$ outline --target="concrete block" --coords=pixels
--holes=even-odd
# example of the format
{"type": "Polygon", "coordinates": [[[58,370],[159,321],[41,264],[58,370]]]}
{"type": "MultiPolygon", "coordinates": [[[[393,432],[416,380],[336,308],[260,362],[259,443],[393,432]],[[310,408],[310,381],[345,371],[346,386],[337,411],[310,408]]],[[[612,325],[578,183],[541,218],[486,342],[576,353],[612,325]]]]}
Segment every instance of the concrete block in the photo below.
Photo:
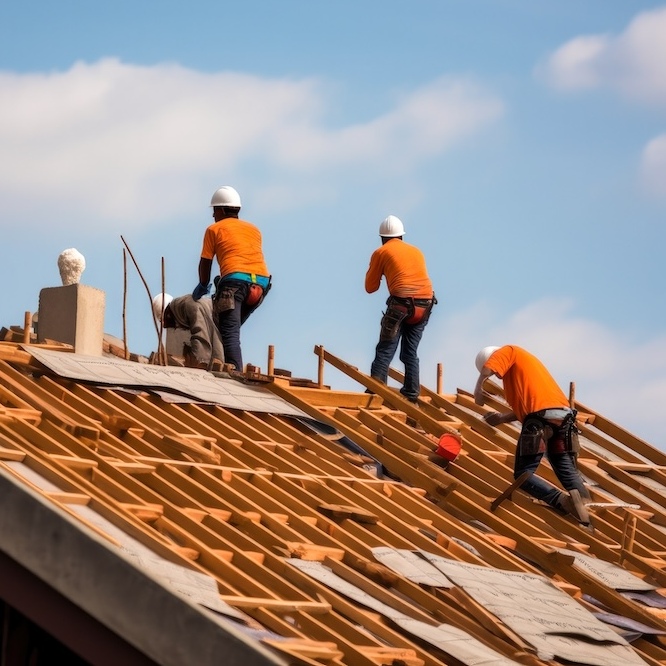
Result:
{"type": "Polygon", "coordinates": [[[66,286],[45,288],[40,291],[39,302],[37,339],[39,343],[51,340],[72,345],[76,353],[95,356],[103,356],[103,346],[105,306],[105,293],[98,289],[78,283],[66,286]]]}

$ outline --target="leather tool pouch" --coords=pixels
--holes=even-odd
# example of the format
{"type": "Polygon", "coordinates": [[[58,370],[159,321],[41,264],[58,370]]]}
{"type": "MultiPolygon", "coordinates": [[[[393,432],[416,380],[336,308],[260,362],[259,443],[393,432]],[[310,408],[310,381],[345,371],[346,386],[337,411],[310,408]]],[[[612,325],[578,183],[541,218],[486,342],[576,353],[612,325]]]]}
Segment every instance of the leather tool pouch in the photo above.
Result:
{"type": "Polygon", "coordinates": [[[222,286],[222,288],[217,290],[214,298],[213,307],[214,314],[216,314],[230,310],[235,309],[235,294],[238,288],[233,286],[222,286]]]}
{"type": "Polygon", "coordinates": [[[536,455],[540,453],[545,453],[548,439],[552,436],[553,432],[552,428],[544,423],[539,419],[532,417],[527,417],[524,422],[518,441],[517,450],[517,455],[521,456],[536,455]]]}
{"type": "Polygon", "coordinates": [[[402,322],[406,319],[409,314],[409,306],[401,303],[390,297],[387,301],[387,309],[381,321],[380,340],[384,341],[394,339],[399,333],[402,322]]]}
{"type": "Polygon", "coordinates": [[[576,425],[575,416],[576,412],[573,412],[571,415],[567,416],[559,428],[557,428],[552,442],[549,442],[549,452],[556,453],[562,453],[571,452],[578,454],[580,450],[579,431],[576,425]]]}

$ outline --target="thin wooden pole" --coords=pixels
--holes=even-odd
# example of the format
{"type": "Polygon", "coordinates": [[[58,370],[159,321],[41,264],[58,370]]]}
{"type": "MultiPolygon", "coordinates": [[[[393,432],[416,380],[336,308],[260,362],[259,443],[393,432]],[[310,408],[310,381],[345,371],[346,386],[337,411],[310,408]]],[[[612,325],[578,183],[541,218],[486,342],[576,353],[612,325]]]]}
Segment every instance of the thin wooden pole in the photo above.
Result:
{"type": "Polygon", "coordinates": [[[127,295],[127,289],[128,285],[127,278],[127,253],[124,247],[123,249],[123,276],[124,280],[123,289],[123,304],[122,315],[123,333],[124,353],[124,357],[127,361],[130,357],[127,340],[127,321],[126,317],[127,295]]]}
{"type": "Polygon", "coordinates": [[[443,391],[443,367],[442,363],[437,363],[437,378],[436,391],[438,395],[441,395],[443,391]]]}
{"type": "Polygon", "coordinates": [[[574,410],[575,400],[575,384],[574,382],[570,382],[569,396],[569,400],[570,408],[574,410]]]}
{"type": "MultiPolygon", "coordinates": [[[[159,327],[159,344],[158,353],[161,360],[161,364],[165,366],[168,365],[166,346],[163,342],[163,319],[165,307],[165,264],[164,257],[161,257],[161,264],[162,292],[162,303],[159,327]]],[[[211,343],[211,354],[212,352],[212,341],[211,343]]]]}
{"type": "Polygon", "coordinates": [[[268,377],[273,377],[274,373],[274,346],[269,344],[268,349],[267,371],[268,377]]]}
{"type": "Polygon", "coordinates": [[[32,325],[32,315],[30,311],[26,311],[24,315],[24,323],[23,340],[24,344],[30,344],[30,332],[32,325]]]}
{"type": "Polygon", "coordinates": [[[625,515],[620,554],[620,566],[622,564],[628,554],[632,554],[634,545],[637,522],[637,517],[634,515],[627,512],[625,515]]]}
{"type": "MultiPolygon", "coordinates": [[[[147,293],[150,303],[151,311],[152,313],[152,301],[153,299],[150,290],[146,281],[137,263],[131,250],[125,240],[121,234],[121,239],[127,250],[137,270],[139,276],[143,283],[147,293]]],[[[153,316],[153,320],[155,327],[156,333],[158,336],[158,348],[159,350],[160,338],[160,332],[156,321],[153,316]]]]}
{"type": "Polygon", "coordinates": [[[324,365],[325,363],[323,346],[318,346],[318,388],[323,388],[324,384],[324,365]]]}

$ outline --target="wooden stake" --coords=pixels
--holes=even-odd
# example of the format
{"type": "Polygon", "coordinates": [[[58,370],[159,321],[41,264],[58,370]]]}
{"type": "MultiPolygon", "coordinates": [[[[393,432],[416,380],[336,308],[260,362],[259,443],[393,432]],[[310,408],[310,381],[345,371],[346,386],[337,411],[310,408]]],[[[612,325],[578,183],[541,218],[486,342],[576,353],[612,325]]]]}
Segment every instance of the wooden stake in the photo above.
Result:
{"type": "Polygon", "coordinates": [[[267,371],[268,377],[273,377],[274,373],[274,346],[269,344],[268,349],[267,371]]]}
{"type": "Polygon", "coordinates": [[[620,567],[627,556],[627,554],[632,554],[637,524],[637,517],[629,512],[626,512],[624,522],[620,554],[620,567]]]}
{"type": "Polygon", "coordinates": [[[30,344],[30,332],[32,325],[32,315],[30,311],[26,311],[24,315],[24,331],[23,340],[24,344],[30,344]]]}
{"type": "MultiPolygon", "coordinates": [[[[163,342],[163,318],[165,307],[164,301],[165,287],[165,267],[164,256],[161,260],[162,294],[162,306],[159,327],[159,344],[158,351],[161,364],[165,366],[168,365],[166,348],[163,342]]],[[[212,339],[211,341],[211,354],[212,352],[212,339]]]]}
{"type": "Polygon", "coordinates": [[[127,327],[126,316],[127,294],[127,254],[125,249],[123,247],[123,275],[124,279],[123,292],[123,305],[122,314],[123,332],[124,354],[125,359],[128,360],[130,356],[127,341],[127,327]]]}
{"type": "Polygon", "coordinates": [[[323,346],[319,346],[317,351],[318,357],[318,388],[323,388],[324,384],[324,367],[325,363],[323,346]]]}
{"type": "Polygon", "coordinates": [[[438,395],[441,395],[443,391],[443,367],[442,363],[437,363],[437,376],[436,391],[438,395]]]}
{"type": "MultiPolygon", "coordinates": [[[[127,250],[134,264],[139,276],[143,283],[147,293],[150,302],[151,312],[152,314],[152,302],[153,298],[147,283],[137,263],[131,250],[121,234],[121,239],[127,250]]],[[[153,316],[153,320],[155,327],[156,332],[158,336],[158,345],[159,343],[159,333],[157,322],[153,316]]]]}
{"type": "Polygon", "coordinates": [[[575,384],[574,382],[570,382],[569,396],[569,400],[570,408],[574,410],[575,400],[575,384]]]}

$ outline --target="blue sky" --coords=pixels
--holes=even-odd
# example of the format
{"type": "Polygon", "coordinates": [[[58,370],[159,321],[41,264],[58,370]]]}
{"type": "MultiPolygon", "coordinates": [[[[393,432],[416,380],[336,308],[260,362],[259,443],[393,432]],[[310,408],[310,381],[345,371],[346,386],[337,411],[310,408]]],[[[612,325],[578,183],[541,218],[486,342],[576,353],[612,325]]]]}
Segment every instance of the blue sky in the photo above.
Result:
{"type": "MultiPolygon", "coordinates": [[[[197,265],[212,192],[224,183],[236,187],[243,200],[242,216],[260,226],[275,288],[242,330],[244,360],[265,368],[268,345],[275,346],[275,366],[316,379],[318,344],[369,373],[386,290],[367,296],[362,285],[371,253],[379,244],[378,225],[387,214],[398,215],[406,226],[405,241],[423,248],[439,301],[420,347],[422,384],[435,388],[437,363],[444,365],[444,391],[474,390],[474,354],[484,345],[520,344],[540,356],[565,390],[575,381],[577,399],[661,448],[666,448],[661,412],[666,401],[666,321],[663,256],[666,234],[666,4],[652,2],[503,0],[321,2],[305,1],[223,3],[210,1],[14,2],[0,3],[0,231],[2,238],[0,325],[22,325],[25,310],[37,310],[40,289],[60,284],[56,258],[65,248],[76,247],[87,259],[82,282],[106,292],[105,331],[122,338],[123,236],[154,294],[160,290],[163,258],[169,294],[189,293],[197,283],[197,265]]],[[[127,339],[132,350],[147,355],[157,346],[149,300],[131,261],[128,265],[127,339]]],[[[334,388],[359,388],[329,366],[325,378],[334,388]]]]}

